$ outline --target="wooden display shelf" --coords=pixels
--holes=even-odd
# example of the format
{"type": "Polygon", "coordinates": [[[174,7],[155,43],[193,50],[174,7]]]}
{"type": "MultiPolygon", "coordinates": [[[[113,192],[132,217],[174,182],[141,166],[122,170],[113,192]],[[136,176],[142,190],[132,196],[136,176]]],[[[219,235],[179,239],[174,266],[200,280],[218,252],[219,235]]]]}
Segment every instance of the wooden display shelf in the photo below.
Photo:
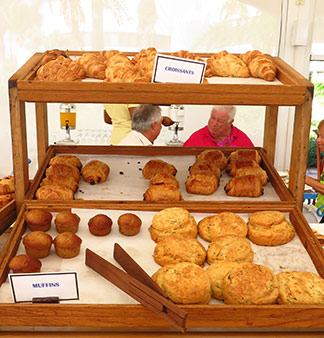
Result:
{"type": "MultiPolygon", "coordinates": [[[[277,78],[282,84],[273,84],[269,82],[262,84],[180,84],[146,83],[111,83],[84,81],[80,82],[42,82],[35,80],[35,73],[39,66],[44,53],[35,53],[9,80],[9,91],[11,120],[13,160],[15,173],[17,210],[21,208],[28,186],[27,143],[26,132],[25,102],[35,102],[39,166],[43,161],[48,145],[47,102],[101,103],[122,103],[189,104],[205,105],[210,104],[255,105],[266,106],[263,147],[267,153],[271,162],[274,163],[276,139],[278,106],[295,106],[294,131],[291,158],[289,189],[294,197],[298,206],[302,208],[304,185],[304,178],[306,170],[309,131],[310,127],[313,86],[310,82],[278,57],[272,57],[278,68],[277,78]]],[[[80,56],[83,52],[69,51],[69,55],[80,56]]],[[[203,54],[197,54],[203,57],[212,55],[207,53],[203,54]]]]}

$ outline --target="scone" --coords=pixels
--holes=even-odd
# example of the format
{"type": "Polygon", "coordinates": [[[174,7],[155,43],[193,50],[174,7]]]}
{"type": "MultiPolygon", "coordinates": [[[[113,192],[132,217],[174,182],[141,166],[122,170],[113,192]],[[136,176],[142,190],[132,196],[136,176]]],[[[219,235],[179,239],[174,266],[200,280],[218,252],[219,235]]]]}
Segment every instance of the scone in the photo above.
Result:
{"type": "Polygon", "coordinates": [[[164,173],[168,173],[174,176],[176,175],[177,171],[174,165],[173,165],[162,160],[157,159],[155,160],[151,160],[146,163],[142,171],[143,176],[147,179],[151,179],[155,174],[163,172],[164,173]]]}
{"type": "Polygon", "coordinates": [[[51,248],[52,244],[52,237],[48,234],[42,231],[34,231],[30,233],[23,237],[23,244],[25,248],[26,254],[33,257],[34,258],[42,258],[47,257],[50,253],[51,248]]]}
{"type": "Polygon", "coordinates": [[[231,269],[241,263],[236,262],[226,261],[225,261],[216,261],[210,265],[207,269],[207,273],[210,280],[212,295],[212,297],[219,300],[223,300],[224,298],[222,290],[222,283],[223,279],[231,269]]]}
{"type": "Polygon", "coordinates": [[[217,178],[213,173],[212,171],[208,170],[199,170],[201,171],[196,171],[188,177],[185,183],[186,189],[188,193],[204,195],[209,195],[214,193],[218,187],[219,186],[219,182],[217,178]]]}
{"type": "Polygon", "coordinates": [[[225,304],[241,304],[252,305],[274,304],[279,294],[279,285],[277,277],[267,266],[250,263],[241,263],[231,269],[224,278],[221,286],[224,298],[225,304]]]}
{"type": "Polygon", "coordinates": [[[215,163],[207,161],[208,160],[199,160],[201,161],[196,161],[189,169],[190,175],[194,174],[197,171],[204,170],[208,170],[212,172],[216,177],[218,180],[221,176],[221,171],[219,167],[217,167],[215,163]]]}
{"type": "Polygon", "coordinates": [[[139,233],[141,228],[142,222],[140,218],[136,215],[132,213],[125,213],[125,214],[120,215],[117,221],[119,228],[120,233],[126,236],[133,236],[139,233]]]}
{"type": "Polygon", "coordinates": [[[230,212],[222,212],[217,215],[209,216],[202,219],[198,224],[198,230],[200,237],[207,241],[212,242],[218,237],[226,235],[234,235],[242,237],[246,237],[247,233],[247,226],[244,220],[239,216],[234,213],[230,212]]]}
{"type": "Polygon", "coordinates": [[[75,234],[71,232],[63,232],[65,233],[61,233],[55,237],[54,241],[54,245],[56,253],[59,257],[64,258],[72,258],[78,255],[80,251],[80,247],[82,242],[81,238],[79,237],[75,234]]]}
{"type": "Polygon", "coordinates": [[[305,271],[285,271],[287,272],[282,272],[277,275],[279,283],[279,296],[277,300],[279,304],[293,304],[298,305],[302,304],[313,305],[324,305],[324,280],[319,276],[313,273],[305,271]]]}
{"type": "Polygon", "coordinates": [[[102,214],[97,214],[88,221],[88,225],[90,233],[96,236],[103,236],[107,235],[111,232],[112,222],[111,218],[106,215],[102,214]]]}
{"type": "Polygon", "coordinates": [[[176,264],[182,262],[189,262],[194,263],[200,266],[203,266],[206,258],[206,251],[204,247],[197,239],[193,238],[185,238],[181,236],[177,235],[171,235],[165,237],[159,241],[154,249],[154,253],[153,255],[154,259],[159,265],[163,266],[172,264],[176,264]]]}
{"type": "Polygon", "coordinates": [[[158,185],[150,185],[143,195],[144,199],[144,201],[151,202],[171,201],[175,202],[180,201],[183,199],[181,193],[177,187],[173,185],[169,185],[162,184],[158,185]]]}
{"type": "Polygon", "coordinates": [[[183,304],[208,304],[211,297],[211,288],[207,272],[197,265],[193,263],[184,262],[173,265],[169,265],[161,268],[152,276],[153,279],[174,303],[183,304]]]}
{"type": "Polygon", "coordinates": [[[180,235],[184,237],[195,238],[197,237],[197,225],[195,220],[186,209],[179,207],[173,207],[164,209],[155,214],[152,221],[152,224],[149,229],[152,239],[157,242],[164,237],[169,235],[176,234],[180,235]]]}
{"type": "Polygon", "coordinates": [[[43,231],[45,232],[49,230],[51,226],[52,216],[52,215],[48,210],[44,209],[29,209],[25,214],[25,220],[27,224],[31,231],[43,231]]]}
{"type": "Polygon", "coordinates": [[[295,230],[294,226],[287,221],[284,214],[280,212],[276,211],[266,211],[262,212],[253,213],[250,217],[248,223],[248,232],[247,236],[252,242],[258,245],[271,246],[275,246],[285,244],[292,240],[295,234],[295,230]]]}
{"type": "Polygon", "coordinates": [[[226,167],[227,163],[227,159],[222,151],[221,151],[217,149],[213,149],[211,150],[205,150],[196,156],[196,161],[206,160],[213,163],[218,167],[221,169],[223,169],[226,167]]]}
{"type": "Polygon", "coordinates": [[[71,232],[76,233],[78,230],[80,219],[80,217],[76,214],[68,210],[66,210],[59,212],[56,216],[55,221],[56,229],[58,233],[67,232],[71,232]]]}
{"type": "Polygon", "coordinates": [[[31,256],[24,254],[21,255],[18,255],[12,258],[10,262],[9,263],[9,267],[13,272],[14,273],[35,273],[40,272],[42,263],[37,259],[31,256]]]}
{"type": "Polygon", "coordinates": [[[74,155],[57,155],[50,159],[49,165],[51,165],[59,163],[62,164],[67,164],[75,167],[81,170],[82,166],[82,164],[78,157],[74,155]]]}
{"type": "Polygon", "coordinates": [[[210,265],[216,261],[221,260],[240,262],[252,262],[254,257],[254,250],[253,252],[250,242],[246,238],[237,236],[227,235],[218,237],[214,241],[209,244],[207,251],[207,261],[210,265]]]}
{"type": "Polygon", "coordinates": [[[97,160],[92,160],[89,162],[82,168],[81,173],[84,180],[92,185],[102,183],[106,181],[108,177],[110,170],[109,166],[105,163],[101,161],[97,160]]]}

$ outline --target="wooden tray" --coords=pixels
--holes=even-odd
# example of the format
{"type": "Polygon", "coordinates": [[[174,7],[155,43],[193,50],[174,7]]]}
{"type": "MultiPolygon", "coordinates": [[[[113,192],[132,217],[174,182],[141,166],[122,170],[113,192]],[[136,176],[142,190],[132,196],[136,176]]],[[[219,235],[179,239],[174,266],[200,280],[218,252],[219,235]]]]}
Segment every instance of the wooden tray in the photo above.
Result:
{"type": "Polygon", "coordinates": [[[16,217],[16,202],[17,201],[13,200],[6,205],[0,209],[0,235],[13,223],[16,217]]]}

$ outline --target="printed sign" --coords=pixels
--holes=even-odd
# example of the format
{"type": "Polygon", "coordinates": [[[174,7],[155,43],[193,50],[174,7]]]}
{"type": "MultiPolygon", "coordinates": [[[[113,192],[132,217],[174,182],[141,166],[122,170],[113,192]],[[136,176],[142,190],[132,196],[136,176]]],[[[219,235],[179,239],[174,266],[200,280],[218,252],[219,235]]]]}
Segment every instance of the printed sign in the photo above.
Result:
{"type": "Polygon", "coordinates": [[[15,303],[22,302],[30,302],[37,297],[58,297],[60,301],[63,300],[79,300],[79,294],[77,276],[77,272],[56,272],[54,273],[40,273],[18,274],[9,274],[9,280],[13,298],[15,303]]]}
{"type": "Polygon", "coordinates": [[[152,82],[169,83],[202,83],[206,66],[206,62],[202,61],[186,59],[162,54],[157,54],[156,56],[153,74],[152,78],[152,82]]]}

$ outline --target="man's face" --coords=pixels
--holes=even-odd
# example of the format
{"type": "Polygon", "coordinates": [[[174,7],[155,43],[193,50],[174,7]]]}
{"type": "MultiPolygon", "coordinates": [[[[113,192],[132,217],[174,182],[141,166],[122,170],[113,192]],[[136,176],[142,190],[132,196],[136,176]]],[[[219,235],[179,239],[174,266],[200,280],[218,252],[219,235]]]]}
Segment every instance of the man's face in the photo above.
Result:
{"type": "Polygon", "coordinates": [[[324,125],[318,130],[318,134],[317,143],[320,149],[320,150],[324,152],[324,125]]]}
{"type": "Polygon", "coordinates": [[[228,112],[220,112],[216,110],[212,110],[210,117],[208,121],[208,127],[209,131],[213,138],[216,138],[222,136],[226,136],[231,125],[233,121],[233,120],[229,121],[229,116],[228,112]]]}

